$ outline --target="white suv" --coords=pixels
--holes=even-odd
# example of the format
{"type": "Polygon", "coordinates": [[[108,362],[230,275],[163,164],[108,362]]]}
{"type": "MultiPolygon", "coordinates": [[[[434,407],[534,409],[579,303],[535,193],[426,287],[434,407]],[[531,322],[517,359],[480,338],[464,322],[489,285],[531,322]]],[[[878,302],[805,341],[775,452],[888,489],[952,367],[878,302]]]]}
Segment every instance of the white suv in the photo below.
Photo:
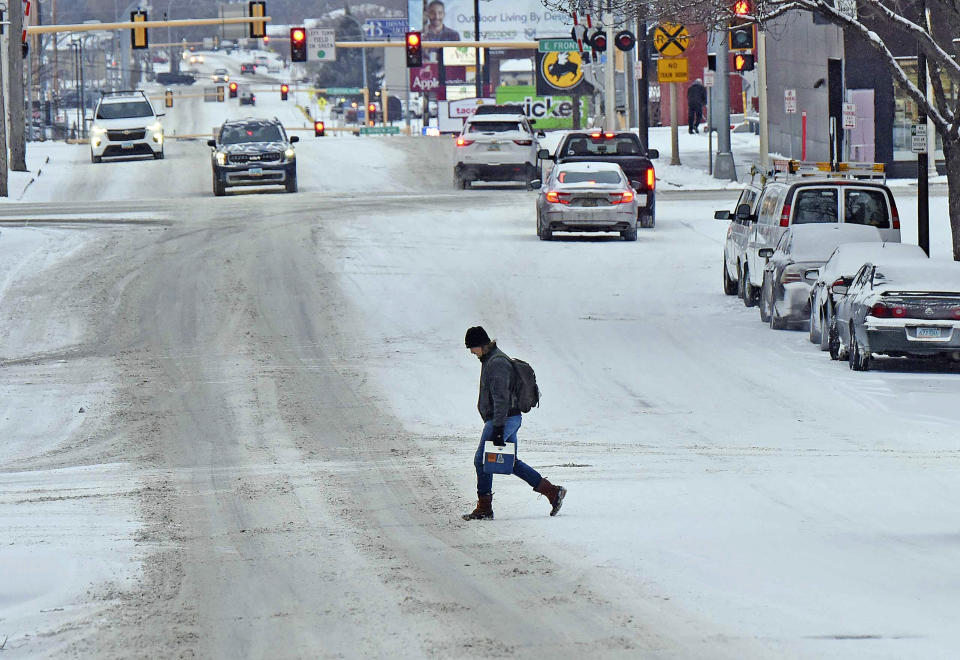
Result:
{"type": "Polygon", "coordinates": [[[527,183],[539,178],[537,163],[538,139],[525,116],[516,114],[486,114],[470,116],[465,122],[461,135],[457,137],[454,172],[454,184],[456,188],[467,189],[474,180],[491,181],[519,181],[527,183]]]}
{"type": "Polygon", "coordinates": [[[151,155],[156,159],[164,158],[163,128],[159,119],[163,114],[157,114],[149,100],[141,90],[119,92],[105,93],[98,103],[90,133],[90,153],[92,163],[98,163],[105,157],[140,155],[151,155]]]}

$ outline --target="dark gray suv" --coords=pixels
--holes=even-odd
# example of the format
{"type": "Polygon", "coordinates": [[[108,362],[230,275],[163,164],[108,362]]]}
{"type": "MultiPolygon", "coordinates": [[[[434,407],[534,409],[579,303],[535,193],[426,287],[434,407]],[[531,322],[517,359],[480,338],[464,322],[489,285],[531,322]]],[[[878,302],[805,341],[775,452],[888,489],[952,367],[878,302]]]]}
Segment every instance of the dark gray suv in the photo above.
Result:
{"type": "Polygon", "coordinates": [[[247,119],[225,121],[216,139],[208,141],[208,145],[213,148],[211,158],[213,181],[213,191],[216,196],[224,195],[228,187],[247,186],[283,185],[287,192],[297,192],[296,154],[292,145],[300,139],[296,136],[288,137],[278,119],[247,119]]]}

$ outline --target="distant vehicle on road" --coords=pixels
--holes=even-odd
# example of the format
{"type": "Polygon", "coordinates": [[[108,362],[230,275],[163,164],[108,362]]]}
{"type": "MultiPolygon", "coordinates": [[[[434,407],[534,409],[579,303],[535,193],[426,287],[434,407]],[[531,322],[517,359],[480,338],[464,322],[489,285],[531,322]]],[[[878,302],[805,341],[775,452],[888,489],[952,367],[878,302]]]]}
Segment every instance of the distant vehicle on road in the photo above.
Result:
{"type": "Polygon", "coordinates": [[[92,163],[100,163],[104,157],[110,157],[140,155],[149,155],[157,159],[164,158],[163,129],[160,119],[164,114],[157,114],[143,90],[128,90],[105,93],[97,104],[90,132],[90,155],[92,163]]]}
{"type": "Polygon", "coordinates": [[[195,73],[182,71],[177,73],[165,72],[157,73],[155,77],[156,82],[165,85],[181,84],[182,85],[191,85],[196,81],[196,77],[195,73]]]}
{"type": "Polygon", "coordinates": [[[223,123],[215,140],[209,140],[207,144],[212,148],[211,158],[213,185],[213,191],[216,196],[223,196],[228,187],[243,186],[283,185],[287,192],[296,192],[298,188],[295,150],[292,145],[299,140],[298,136],[288,137],[279,120],[251,119],[229,120],[223,123]]]}
{"type": "Polygon", "coordinates": [[[214,72],[211,77],[213,82],[229,82],[230,79],[228,71],[226,68],[216,68],[214,72]]]}
{"type": "Polygon", "coordinates": [[[635,191],[636,181],[632,185],[618,164],[585,162],[561,164],[553,168],[546,182],[542,184],[540,180],[534,180],[530,186],[541,189],[537,201],[537,233],[541,240],[551,240],[555,231],[585,232],[608,231],[619,232],[623,240],[637,241],[638,212],[639,198],[644,195],[635,191]]]}
{"type": "Polygon", "coordinates": [[[619,165],[629,180],[639,182],[637,193],[643,195],[645,202],[639,208],[639,227],[652,229],[655,225],[655,170],[651,161],[659,156],[657,149],[647,149],[635,134],[628,132],[603,132],[599,131],[583,132],[577,131],[566,134],[552,156],[546,149],[541,149],[538,155],[541,160],[553,160],[558,164],[578,162],[607,162],[619,165]]]}
{"type": "Polygon", "coordinates": [[[454,184],[457,189],[468,189],[473,181],[520,181],[528,184],[540,177],[537,162],[538,139],[526,118],[521,115],[492,114],[480,116],[472,115],[465,120],[462,131],[456,140],[456,147],[454,171],[454,184]]]}
{"type": "Polygon", "coordinates": [[[239,85],[237,90],[238,96],[238,101],[239,105],[255,105],[256,101],[256,96],[249,85],[239,85]]]}
{"type": "Polygon", "coordinates": [[[252,75],[256,73],[256,65],[253,63],[242,63],[240,66],[240,75],[252,75]]]}

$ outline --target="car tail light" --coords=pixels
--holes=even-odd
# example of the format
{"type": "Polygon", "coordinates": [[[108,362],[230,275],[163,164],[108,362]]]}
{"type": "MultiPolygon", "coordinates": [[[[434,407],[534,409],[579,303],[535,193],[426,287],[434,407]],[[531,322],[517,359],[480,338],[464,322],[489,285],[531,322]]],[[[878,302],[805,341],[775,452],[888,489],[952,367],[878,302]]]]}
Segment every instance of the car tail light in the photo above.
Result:
{"type": "Polygon", "coordinates": [[[833,282],[830,286],[831,292],[833,287],[839,286],[843,286],[847,285],[843,278],[839,278],[833,282]]]}
{"type": "Polygon", "coordinates": [[[802,281],[802,276],[800,271],[794,267],[789,267],[784,269],[781,275],[780,280],[781,284],[794,283],[802,281]]]}
{"type": "Polygon", "coordinates": [[[458,147],[468,146],[474,143],[476,141],[471,139],[466,139],[462,137],[458,137],[456,143],[458,147]]]}
{"type": "Polygon", "coordinates": [[[889,318],[891,315],[891,310],[885,304],[881,303],[877,303],[872,306],[870,310],[869,315],[878,318],[889,318]]]}
{"type": "Polygon", "coordinates": [[[655,175],[655,171],[653,167],[649,167],[646,172],[646,185],[649,190],[654,190],[656,178],[655,175]]]}
{"type": "Polygon", "coordinates": [[[523,146],[529,146],[532,144],[532,140],[516,139],[512,141],[518,145],[523,146]]]}
{"type": "Polygon", "coordinates": [[[598,132],[596,133],[592,133],[591,132],[590,137],[594,139],[598,139],[601,138],[602,134],[598,132]]]}
{"type": "Polygon", "coordinates": [[[613,205],[624,203],[628,203],[632,202],[634,198],[634,194],[632,190],[627,191],[622,193],[610,193],[610,203],[613,205]]]}
{"type": "Polygon", "coordinates": [[[960,320],[960,307],[959,307],[952,309],[952,317],[955,319],[960,320]]]}
{"type": "Polygon", "coordinates": [[[570,193],[563,193],[555,191],[547,191],[546,194],[546,200],[551,203],[570,204],[570,193]]]}
{"type": "Polygon", "coordinates": [[[789,222],[790,212],[791,208],[789,204],[784,204],[781,213],[779,227],[789,227],[789,222]]]}
{"type": "Polygon", "coordinates": [[[609,133],[609,132],[604,134],[604,137],[608,139],[612,139],[613,138],[615,134],[613,133],[609,133]]]}
{"type": "Polygon", "coordinates": [[[892,223],[893,229],[900,229],[900,222],[898,210],[895,201],[891,197],[891,201],[892,223]]]}

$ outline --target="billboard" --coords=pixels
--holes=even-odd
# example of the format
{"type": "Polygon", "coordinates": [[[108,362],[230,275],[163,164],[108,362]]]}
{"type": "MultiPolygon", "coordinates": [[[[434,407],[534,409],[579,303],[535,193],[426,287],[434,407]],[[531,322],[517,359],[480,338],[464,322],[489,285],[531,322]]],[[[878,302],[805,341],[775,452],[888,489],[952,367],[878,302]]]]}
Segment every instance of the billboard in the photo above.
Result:
{"type": "MultiPolygon", "coordinates": [[[[567,96],[537,95],[535,87],[531,85],[521,85],[519,86],[499,86],[496,91],[496,100],[498,104],[510,104],[521,105],[527,118],[536,120],[535,129],[572,129],[574,125],[574,107],[572,98],[567,96]]],[[[586,99],[581,99],[581,126],[586,126],[588,120],[586,99]]]]}
{"type": "MultiPolygon", "coordinates": [[[[569,14],[545,8],[539,0],[486,0],[480,3],[480,39],[486,41],[531,41],[540,37],[569,36],[573,22],[569,14]]],[[[474,40],[474,0],[408,0],[408,12],[411,29],[420,30],[424,41],[449,41],[474,40]]]]}

